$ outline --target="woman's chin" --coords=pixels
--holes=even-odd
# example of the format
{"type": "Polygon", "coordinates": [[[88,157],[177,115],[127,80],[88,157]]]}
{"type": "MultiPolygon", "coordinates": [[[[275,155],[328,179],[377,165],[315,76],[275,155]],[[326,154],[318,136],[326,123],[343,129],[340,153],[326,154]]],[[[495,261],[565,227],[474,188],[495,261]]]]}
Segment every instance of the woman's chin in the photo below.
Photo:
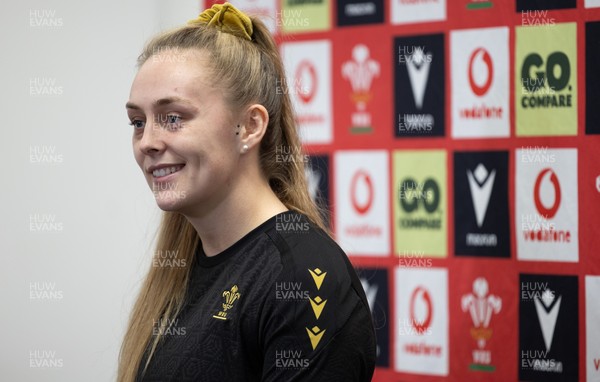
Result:
{"type": "Polygon", "coordinates": [[[163,211],[174,212],[181,210],[185,203],[185,197],[178,195],[166,195],[163,193],[159,193],[155,195],[155,199],[158,207],[163,211]]]}
{"type": "Polygon", "coordinates": [[[158,207],[163,211],[168,212],[178,212],[179,210],[178,206],[175,204],[157,203],[158,207]]]}

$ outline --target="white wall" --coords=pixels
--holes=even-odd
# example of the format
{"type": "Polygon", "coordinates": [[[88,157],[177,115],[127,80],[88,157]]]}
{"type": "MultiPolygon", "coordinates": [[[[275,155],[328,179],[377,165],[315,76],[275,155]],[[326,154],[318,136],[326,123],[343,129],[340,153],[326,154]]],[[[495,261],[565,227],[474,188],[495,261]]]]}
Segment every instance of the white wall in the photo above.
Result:
{"type": "Polygon", "coordinates": [[[0,381],[111,381],[115,379],[118,352],[127,318],[140,281],[148,266],[152,240],[159,212],[132,155],[131,134],[124,107],[135,70],[135,60],[145,41],[160,29],[180,24],[194,17],[199,9],[199,1],[119,0],[26,0],[0,3],[0,130],[0,164],[2,176],[0,183],[0,381]],[[57,25],[36,27],[36,23],[57,25]],[[48,364],[53,367],[31,367],[48,364]]]}

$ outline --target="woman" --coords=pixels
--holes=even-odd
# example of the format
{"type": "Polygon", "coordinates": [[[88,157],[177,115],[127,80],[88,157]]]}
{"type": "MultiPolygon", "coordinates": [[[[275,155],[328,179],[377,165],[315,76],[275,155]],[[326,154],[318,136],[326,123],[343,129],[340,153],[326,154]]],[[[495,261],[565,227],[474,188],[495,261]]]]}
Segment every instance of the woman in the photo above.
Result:
{"type": "Polygon", "coordinates": [[[375,337],[368,306],[361,285],[345,254],[327,235],[319,212],[308,195],[302,160],[277,161],[276,152],[300,152],[290,101],[283,82],[284,70],[276,45],[261,20],[248,17],[228,3],[211,7],[187,25],[154,38],[140,55],[138,72],[132,85],[127,111],[134,129],[133,146],[135,157],[164,214],[160,228],[155,259],[136,302],[122,346],[117,380],[121,381],[370,381],[375,359],[375,337]]]}

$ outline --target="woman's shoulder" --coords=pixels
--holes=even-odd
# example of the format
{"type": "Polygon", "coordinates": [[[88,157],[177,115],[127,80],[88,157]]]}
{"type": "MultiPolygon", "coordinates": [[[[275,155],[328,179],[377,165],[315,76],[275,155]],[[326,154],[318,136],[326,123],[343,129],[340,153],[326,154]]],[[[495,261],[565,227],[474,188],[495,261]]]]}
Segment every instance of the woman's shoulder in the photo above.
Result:
{"type": "MultiPolygon", "coordinates": [[[[311,370],[304,370],[312,380],[331,380],[327,376],[339,375],[344,372],[371,374],[375,345],[370,312],[362,286],[347,256],[332,238],[301,214],[293,212],[279,217],[279,221],[266,233],[278,249],[282,271],[278,275],[270,290],[265,295],[265,307],[262,311],[265,325],[264,335],[259,342],[269,345],[264,359],[277,358],[272,349],[296,349],[307,358],[311,370]],[[327,362],[343,354],[357,364],[356,368],[339,368],[327,362]],[[357,365],[370,364],[364,371],[357,365]],[[362,348],[354,345],[361,342],[362,348]]],[[[354,375],[347,380],[368,380],[354,375]]]]}
{"type": "Polygon", "coordinates": [[[286,267],[305,269],[313,269],[318,268],[322,271],[330,270],[347,271],[350,264],[345,253],[335,241],[324,231],[302,214],[292,211],[277,215],[274,224],[267,234],[277,248],[280,255],[282,264],[286,267]]]}
{"type": "Polygon", "coordinates": [[[277,278],[279,283],[295,282],[304,286],[316,293],[325,293],[332,296],[340,293],[345,294],[349,292],[360,299],[364,297],[362,287],[354,269],[346,254],[330,236],[305,216],[296,212],[289,211],[288,213],[278,215],[274,225],[267,233],[271,240],[278,249],[282,270],[277,278]]]}

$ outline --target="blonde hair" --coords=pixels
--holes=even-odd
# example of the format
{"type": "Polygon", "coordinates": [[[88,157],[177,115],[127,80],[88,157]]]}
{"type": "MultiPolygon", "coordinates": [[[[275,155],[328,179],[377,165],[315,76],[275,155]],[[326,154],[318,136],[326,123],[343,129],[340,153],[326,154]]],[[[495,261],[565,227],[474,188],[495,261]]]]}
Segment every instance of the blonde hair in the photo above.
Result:
{"type": "MultiPolygon", "coordinates": [[[[301,144],[296,129],[292,106],[288,93],[283,65],[276,44],[264,24],[258,19],[251,17],[254,29],[252,42],[203,24],[189,25],[158,35],[147,44],[138,60],[139,67],[155,54],[169,50],[190,49],[201,50],[209,55],[209,68],[224,90],[226,99],[234,109],[255,103],[263,105],[269,113],[269,124],[260,146],[260,167],[272,190],[287,208],[306,215],[312,222],[327,232],[320,210],[311,199],[307,187],[303,160],[285,161],[275,161],[277,151],[283,148],[291,148],[293,153],[301,152],[301,144]]],[[[199,239],[194,228],[183,215],[175,212],[164,212],[159,229],[156,251],[173,251],[186,261],[186,267],[151,267],[146,277],[132,311],[120,353],[117,381],[122,382],[133,382],[140,367],[145,371],[160,340],[161,335],[153,335],[159,322],[158,332],[163,333],[164,326],[178,315],[184,301],[190,271],[199,239]],[[141,365],[145,356],[146,362],[141,365]]]]}

